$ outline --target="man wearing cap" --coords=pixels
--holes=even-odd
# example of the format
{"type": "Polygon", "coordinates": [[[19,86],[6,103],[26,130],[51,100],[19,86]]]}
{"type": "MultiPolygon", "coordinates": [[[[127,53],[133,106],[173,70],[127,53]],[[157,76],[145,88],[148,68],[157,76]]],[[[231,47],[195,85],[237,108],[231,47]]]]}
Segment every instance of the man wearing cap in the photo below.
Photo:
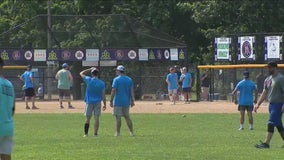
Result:
{"type": "Polygon", "coordinates": [[[167,74],[166,80],[168,87],[168,93],[170,98],[174,105],[176,104],[177,98],[178,82],[178,76],[176,72],[175,73],[175,68],[171,67],[170,66],[169,71],[171,73],[167,74]]]}
{"type": "Polygon", "coordinates": [[[15,98],[14,87],[12,83],[3,76],[3,67],[4,63],[1,57],[0,58],[0,108],[0,159],[3,160],[11,160],[11,155],[14,143],[13,141],[14,131],[14,120],[13,116],[15,111],[15,98]]]}
{"type": "Polygon", "coordinates": [[[277,63],[275,62],[269,62],[267,66],[269,74],[269,76],[265,79],[264,84],[264,88],[259,100],[255,106],[255,112],[257,111],[264,100],[267,99],[269,103],[269,118],[267,126],[267,132],[265,141],[255,145],[256,148],[270,148],[269,144],[272,138],[274,132],[274,128],[276,127],[284,143],[284,130],[282,121],[282,117],[284,110],[283,104],[284,90],[284,76],[277,71],[277,63]]]}
{"type": "Polygon", "coordinates": [[[121,65],[117,66],[116,71],[117,76],[113,80],[111,93],[110,106],[114,108],[113,111],[113,115],[115,116],[116,120],[116,131],[115,136],[120,136],[121,121],[121,117],[124,117],[126,121],[128,127],[130,131],[130,136],[134,136],[132,120],[130,118],[129,109],[135,105],[134,102],[135,99],[134,94],[133,82],[131,78],[125,75],[125,70],[124,66],[121,65]]]}
{"type": "Polygon", "coordinates": [[[190,103],[191,96],[190,91],[191,93],[192,82],[192,78],[190,73],[188,72],[186,67],[183,67],[182,70],[182,75],[181,75],[179,80],[182,84],[181,87],[182,85],[182,90],[184,97],[185,104],[186,103],[190,103]]]}
{"type": "MultiPolygon", "coordinates": [[[[244,130],[244,120],[245,112],[246,110],[248,115],[249,121],[249,129],[252,130],[253,130],[253,118],[252,113],[254,106],[254,104],[252,104],[257,102],[257,97],[258,97],[256,85],[254,82],[249,79],[249,72],[247,71],[246,70],[243,74],[244,79],[239,82],[236,86],[232,93],[236,97],[238,92],[238,101],[239,102],[235,101],[236,105],[238,102],[238,111],[240,111],[240,126],[239,130],[244,130]],[[254,99],[253,97],[254,94],[254,99]]],[[[237,98],[234,99],[237,100],[237,98]]]]}
{"type": "Polygon", "coordinates": [[[86,120],[84,126],[84,137],[87,137],[89,128],[90,120],[93,113],[95,118],[94,131],[94,137],[98,136],[99,122],[99,118],[101,114],[101,101],[103,101],[103,112],[106,108],[106,100],[105,91],[106,87],[104,82],[102,80],[98,79],[99,70],[95,67],[91,67],[91,68],[84,70],[80,72],[80,75],[83,79],[86,85],[86,90],[85,101],[86,105],[85,108],[85,112],[86,120]],[[92,77],[86,75],[87,72],[91,72],[92,77]]]}
{"type": "Polygon", "coordinates": [[[63,106],[63,97],[65,97],[68,103],[68,107],[69,109],[73,109],[74,108],[71,104],[70,91],[71,85],[73,81],[73,78],[71,72],[67,69],[69,69],[69,65],[66,63],[65,62],[62,66],[62,69],[58,71],[55,77],[58,81],[58,85],[57,86],[59,95],[59,99],[60,107],[61,109],[65,108],[63,106]]]}
{"type": "Polygon", "coordinates": [[[28,104],[28,100],[31,99],[32,101],[32,109],[38,109],[35,105],[35,92],[33,82],[34,84],[33,73],[31,70],[32,70],[32,66],[28,64],[27,69],[20,77],[21,80],[24,81],[24,87],[25,97],[26,109],[30,109],[29,105],[28,104]]]}

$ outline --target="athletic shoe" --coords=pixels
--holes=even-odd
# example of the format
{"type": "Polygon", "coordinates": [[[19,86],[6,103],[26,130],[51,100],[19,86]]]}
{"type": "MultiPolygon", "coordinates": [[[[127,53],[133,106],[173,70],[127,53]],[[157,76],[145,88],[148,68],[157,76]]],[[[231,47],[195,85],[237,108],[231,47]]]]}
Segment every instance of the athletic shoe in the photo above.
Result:
{"type": "Polygon", "coordinates": [[[83,138],[84,136],[84,138],[88,137],[88,134],[84,134],[83,138]]]}
{"type": "Polygon", "coordinates": [[[120,133],[116,132],[115,135],[116,137],[120,136],[120,133]]]}
{"type": "Polygon", "coordinates": [[[245,130],[243,129],[245,128],[241,127],[237,130],[245,130]]]}
{"type": "Polygon", "coordinates": [[[130,132],[130,136],[133,137],[135,136],[133,132],[130,132]]]}
{"type": "Polygon", "coordinates": [[[260,143],[261,144],[256,144],[255,147],[261,149],[266,149],[270,148],[269,144],[265,143],[264,144],[261,140],[260,143]]]}
{"type": "Polygon", "coordinates": [[[58,107],[61,109],[65,108],[61,105],[61,106],[58,107]]]}
{"type": "Polygon", "coordinates": [[[70,109],[76,109],[71,105],[67,108],[70,109]]]}
{"type": "Polygon", "coordinates": [[[33,105],[32,109],[40,109],[38,107],[34,106],[33,105]]]}
{"type": "Polygon", "coordinates": [[[30,109],[30,107],[28,106],[26,106],[26,109],[30,109]]]}
{"type": "Polygon", "coordinates": [[[254,128],[252,127],[248,128],[251,130],[254,130],[254,128]]]}
{"type": "Polygon", "coordinates": [[[94,133],[94,137],[97,137],[99,135],[96,133],[94,133]]]}

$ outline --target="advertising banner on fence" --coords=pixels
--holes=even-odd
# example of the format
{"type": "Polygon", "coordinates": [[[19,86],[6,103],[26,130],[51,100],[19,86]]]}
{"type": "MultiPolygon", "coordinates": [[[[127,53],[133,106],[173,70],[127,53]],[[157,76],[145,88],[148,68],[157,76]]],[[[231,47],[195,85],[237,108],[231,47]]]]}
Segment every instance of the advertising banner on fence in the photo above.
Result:
{"type": "Polygon", "coordinates": [[[215,61],[230,61],[232,60],[231,55],[230,49],[231,47],[231,38],[225,37],[221,37],[219,38],[215,38],[215,61]]]}
{"type": "Polygon", "coordinates": [[[282,60],[281,47],[280,48],[282,41],[282,36],[266,36],[265,39],[266,50],[264,51],[266,51],[265,56],[265,60],[270,60],[268,61],[275,60],[282,60]]]}
{"type": "Polygon", "coordinates": [[[239,48],[240,51],[238,56],[238,60],[245,60],[243,61],[250,60],[255,60],[254,46],[255,38],[252,36],[246,36],[244,37],[238,37],[238,42],[240,47],[239,48]]]}
{"type": "Polygon", "coordinates": [[[133,61],[164,60],[169,60],[173,61],[184,60],[187,55],[187,48],[142,48],[140,49],[33,49],[29,50],[21,49],[0,49],[0,56],[6,61],[66,61],[123,61],[133,61]]]}

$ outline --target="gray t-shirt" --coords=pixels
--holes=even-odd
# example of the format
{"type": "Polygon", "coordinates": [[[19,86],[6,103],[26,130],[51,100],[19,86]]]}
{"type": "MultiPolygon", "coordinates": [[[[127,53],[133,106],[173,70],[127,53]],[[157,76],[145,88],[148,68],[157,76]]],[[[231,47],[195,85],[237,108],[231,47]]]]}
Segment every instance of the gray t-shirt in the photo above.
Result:
{"type": "Polygon", "coordinates": [[[266,89],[267,96],[267,100],[271,103],[283,103],[284,101],[284,76],[282,74],[278,73],[276,74],[278,75],[272,76],[274,77],[270,76],[265,79],[264,86],[265,91],[266,89]]]}

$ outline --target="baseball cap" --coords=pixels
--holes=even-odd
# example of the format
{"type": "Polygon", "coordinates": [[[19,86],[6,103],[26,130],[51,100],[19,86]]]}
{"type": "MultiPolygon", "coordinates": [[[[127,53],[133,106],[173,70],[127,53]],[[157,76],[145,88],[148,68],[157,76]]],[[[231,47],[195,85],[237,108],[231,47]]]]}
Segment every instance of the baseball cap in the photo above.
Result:
{"type": "Polygon", "coordinates": [[[93,74],[95,74],[99,72],[99,69],[95,67],[91,70],[92,75],[93,74]]]}
{"type": "Polygon", "coordinates": [[[121,65],[120,65],[118,66],[117,66],[116,70],[119,71],[125,71],[125,67],[121,65]]]}
{"type": "Polygon", "coordinates": [[[244,71],[243,74],[244,77],[247,78],[249,77],[249,71],[244,71]]]}
{"type": "Polygon", "coordinates": [[[270,67],[277,68],[277,63],[275,62],[269,62],[267,65],[267,67],[270,67]]]}
{"type": "Polygon", "coordinates": [[[32,68],[32,65],[29,64],[28,66],[27,64],[27,68],[30,69],[32,68]]]}
{"type": "Polygon", "coordinates": [[[62,68],[65,68],[69,66],[67,63],[63,63],[62,66],[62,68]]]}

